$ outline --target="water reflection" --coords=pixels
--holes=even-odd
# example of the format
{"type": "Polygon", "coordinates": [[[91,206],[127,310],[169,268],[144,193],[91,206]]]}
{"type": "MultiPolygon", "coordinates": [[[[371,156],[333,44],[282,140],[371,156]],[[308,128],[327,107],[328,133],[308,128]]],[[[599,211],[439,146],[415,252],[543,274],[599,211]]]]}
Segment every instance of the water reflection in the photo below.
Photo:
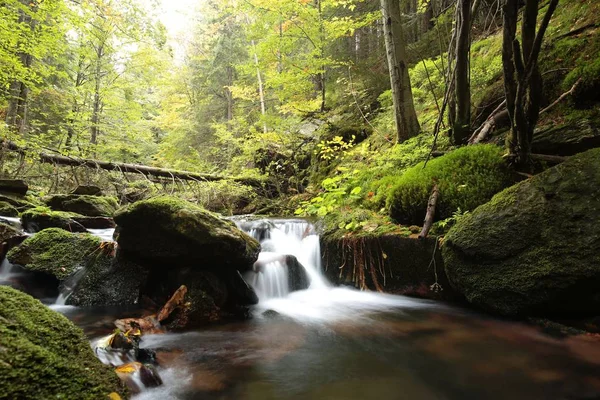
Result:
{"type": "MultiPolygon", "coordinates": [[[[362,399],[366,398],[397,399],[586,399],[600,397],[600,347],[595,339],[577,337],[560,340],[546,336],[537,329],[517,323],[495,320],[448,307],[429,307],[426,302],[416,302],[420,307],[406,307],[401,310],[356,311],[356,318],[340,318],[329,321],[325,318],[299,319],[283,314],[255,318],[251,321],[214,326],[201,331],[145,336],[141,347],[156,349],[165,386],[139,394],[136,399],[152,400],[157,399],[362,399]]],[[[94,324],[89,317],[74,319],[89,333],[100,335],[98,321],[108,321],[112,317],[96,318],[94,324]]],[[[408,303],[412,300],[390,295],[408,303]]]]}

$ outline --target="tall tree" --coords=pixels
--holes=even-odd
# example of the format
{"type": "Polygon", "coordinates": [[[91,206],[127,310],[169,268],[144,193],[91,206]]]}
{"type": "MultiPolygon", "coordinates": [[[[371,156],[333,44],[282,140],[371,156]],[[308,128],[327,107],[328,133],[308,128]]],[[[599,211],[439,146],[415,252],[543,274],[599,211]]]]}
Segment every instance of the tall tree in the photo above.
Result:
{"type": "Polygon", "coordinates": [[[418,134],[420,130],[419,124],[415,110],[408,68],[406,49],[406,44],[402,28],[401,19],[400,2],[397,0],[381,0],[381,5],[383,17],[384,35],[389,71],[392,93],[395,121],[398,142],[400,143],[418,134]]]}
{"type": "Polygon", "coordinates": [[[455,97],[453,104],[456,110],[452,114],[452,139],[455,144],[465,144],[470,135],[471,115],[470,74],[470,48],[471,40],[470,36],[471,26],[471,0],[458,0],[456,19],[456,31],[454,93],[455,97]]]}

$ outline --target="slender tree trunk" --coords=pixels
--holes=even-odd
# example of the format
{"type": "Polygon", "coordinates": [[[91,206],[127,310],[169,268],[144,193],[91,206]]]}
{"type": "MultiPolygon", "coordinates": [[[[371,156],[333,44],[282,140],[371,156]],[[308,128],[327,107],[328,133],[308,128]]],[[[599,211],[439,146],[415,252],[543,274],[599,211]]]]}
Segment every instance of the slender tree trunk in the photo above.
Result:
{"type": "Polygon", "coordinates": [[[228,87],[225,87],[224,92],[227,102],[226,119],[228,123],[232,121],[233,117],[233,109],[234,105],[233,96],[231,91],[229,87],[233,85],[233,67],[229,64],[226,69],[227,71],[227,77],[228,87]]]}
{"type": "Polygon", "coordinates": [[[381,5],[383,17],[384,38],[386,49],[391,85],[395,120],[398,142],[400,143],[419,134],[420,128],[414,105],[408,68],[404,37],[401,24],[400,2],[396,0],[381,0],[381,5]]]}
{"type": "Polygon", "coordinates": [[[455,114],[452,129],[452,136],[454,144],[464,144],[470,136],[471,110],[470,87],[470,67],[469,62],[470,54],[471,4],[471,0],[458,0],[459,4],[457,9],[456,20],[456,27],[457,31],[455,57],[456,66],[455,79],[455,114]]]}
{"type": "MultiPolygon", "coordinates": [[[[14,80],[9,87],[9,100],[5,121],[8,126],[21,134],[25,133],[27,129],[27,110],[29,89],[24,81],[14,80]]],[[[18,24],[28,25],[31,30],[34,30],[36,23],[34,19],[23,11],[19,9],[19,17],[18,24]]],[[[31,68],[33,61],[33,56],[24,52],[18,52],[19,58],[22,65],[25,69],[31,68]]],[[[21,1],[24,6],[29,6],[32,12],[36,11],[37,7],[36,3],[21,1]]]]}
{"type": "Polygon", "coordinates": [[[319,19],[319,34],[320,38],[319,43],[320,48],[319,49],[320,54],[319,57],[322,64],[321,66],[322,70],[318,76],[319,85],[321,101],[320,111],[323,112],[325,111],[326,103],[326,81],[324,59],[325,61],[325,33],[323,19],[322,9],[322,5],[321,0],[316,0],[318,9],[319,19]]]}
{"type": "Polygon", "coordinates": [[[100,92],[101,88],[102,70],[102,60],[104,56],[104,43],[100,43],[96,52],[96,65],[94,77],[95,82],[91,121],[90,134],[90,143],[96,145],[100,131],[99,125],[100,121],[101,105],[101,101],[102,101],[100,92]]]}
{"type": "MultiPolygon", "coordinates": [[[[256,51],[255,42],[253,39],[251,43],[254,53],[254,58],[256,69],[258,85],[261,111],[261,114],[264,118],[266,114],[266,108],[264,90],[262,75],[260,69],[258,55],[256,51]]],[[[266,122],[267,121],[263,121],[263,132],[266,133],[268,132],[268,128],[266,122]]]]}

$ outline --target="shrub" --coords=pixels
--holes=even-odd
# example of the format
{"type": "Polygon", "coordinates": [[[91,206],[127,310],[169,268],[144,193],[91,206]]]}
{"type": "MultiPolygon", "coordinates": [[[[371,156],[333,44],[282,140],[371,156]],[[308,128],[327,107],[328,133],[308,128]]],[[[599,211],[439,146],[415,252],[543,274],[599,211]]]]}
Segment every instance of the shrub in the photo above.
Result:
{"type": "Polygon", "coordinates": [[[388,193],[386,204],[392,218],[400,223],[413,224],[421,224],[425,216],[428,199],[434,184],[438,184],[440,193],[436,209],[436,220],[450,218],[457,209],[464,211],[469,211],[486,202],[496,193],[508,186],[513,182],[512,176],[502,156],[503,149],[493,145],[479,145],[460,148],[444,156],[430,161],[424,169],[422,162],[407,170],[398,178],[388,193]]]}

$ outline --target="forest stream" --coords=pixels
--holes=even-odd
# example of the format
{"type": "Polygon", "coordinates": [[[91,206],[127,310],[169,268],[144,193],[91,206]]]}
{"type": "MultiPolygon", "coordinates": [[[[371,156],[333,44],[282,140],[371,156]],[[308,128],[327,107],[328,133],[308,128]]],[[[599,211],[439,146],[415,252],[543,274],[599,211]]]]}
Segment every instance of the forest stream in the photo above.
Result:
{"type": "MultiPolygon", "coordinates": [[[[597,360],[598,356],[591,344],[579,338],[556,339],[524,324],[500,320],[438,302],[330,286],[321,271],[318,235],[311,224],[301,220],[237,220],[238,226],[261,242],[262,252],[257,263],[261,268],[245,277],[254,287],[261,301],[251,309],[253,318],[240,322],[227,322],[188,332],[144,335],[140,347],[155,350],[163,385],[137,394],[134,399],[342,399],[384,398],[389,399],[544,399],[557,398],[580,399],[594,398],[600,390],[597,360]],[[309,289],[289,293],[285,262],[277,254],[294,254],[305,268],[311,282],[309,289]]],[[[53,304],[49,306],[62,313],[83,329],[92,342],[114,331],[114,319],[133,315],[137,310],[118,308],[85,308],[53,304]]],[[[112,236],[111,230],[91,231],[106,240],[112,236]]],[[[5,262],[2,274],[3,281],[11,278],[5,262]]]]}

